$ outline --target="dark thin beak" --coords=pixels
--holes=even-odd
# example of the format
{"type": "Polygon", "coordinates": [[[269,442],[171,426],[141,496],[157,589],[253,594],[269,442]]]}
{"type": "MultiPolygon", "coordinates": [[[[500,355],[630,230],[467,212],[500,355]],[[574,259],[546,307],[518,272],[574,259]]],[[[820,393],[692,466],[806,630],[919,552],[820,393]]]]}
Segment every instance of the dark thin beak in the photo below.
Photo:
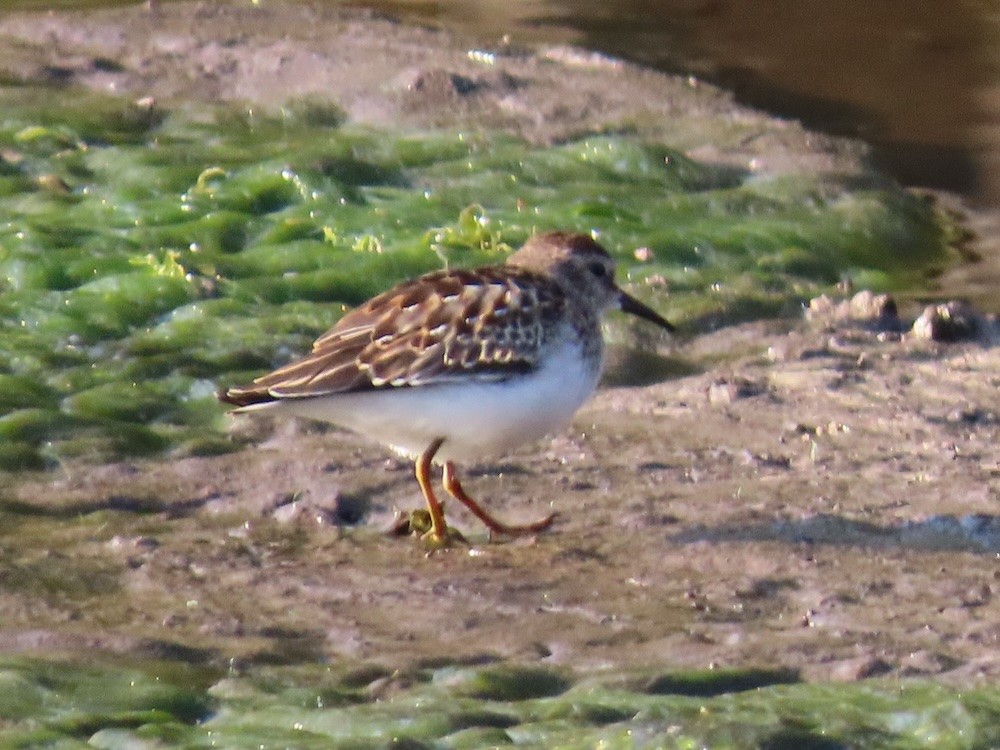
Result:
{"type": "Polygon", "coordinates": [[[644,319],[653,323],[671,332],[675,330],[674,326],[652,309],[624,292],[619,290],[619,306],[622,311],[644,319]]]}

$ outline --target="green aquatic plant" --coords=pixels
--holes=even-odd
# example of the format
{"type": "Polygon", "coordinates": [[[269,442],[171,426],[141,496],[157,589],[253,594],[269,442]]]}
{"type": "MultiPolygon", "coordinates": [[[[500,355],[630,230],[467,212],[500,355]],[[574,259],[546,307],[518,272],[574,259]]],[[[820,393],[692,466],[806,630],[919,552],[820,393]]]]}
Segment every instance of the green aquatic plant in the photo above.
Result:
{"type": "MultiPolygon", "coordinates": [[[[871,750],[957,750],[995,746],[1000,739],[1000,699],[994,688],[960,690],[926,681],[814,684],[759,681],[747,670],[724,677],[689,672],[678,677],[677,684],[713,686],[711,693],[655,693],[627,688],[628,678],[575,676],[564,670],[500,663],[477,667],[445,663],[432,667],[388,668],[380,665],[312,664],[227,671],[152,660],[99,665],[11,657],[0,664],[0,744],[6,747],[214,747],[377,748],[390,747],[673,748],[865,748],[871,750]]],[[[657,678],[664,684],[672,679],[665,673],[657,678]]]]}
{"type": "Polygon", "coordinates": [[[551,146],[534,146],[500,133],[383,133],[350,125],[318,106],[291,106],[271,116],[220,107],[171,111],[93,95],[68,93],[55,102],[17,88],[0,92],[0,373],[7,387],[0,394],[0,469],[51,466],[68,457],[109,458],[169,450],[182,454],[225,450],[224,423],[213,395],[219,384],[244,381],[304,350],[348,308],[405,278],[447,265],[495,263],[535,231],[556,228],[594,232],[616,257],[634,291],[689,328],[792,310],[805,298],[850,276],[859,284],[885,289],[916,286],[946,260],[941,230],[929,204],[881,180],[849,184],[825,176],[769,176],[693,160],[667,147],[625,135],[590,136],[551,146]]]}

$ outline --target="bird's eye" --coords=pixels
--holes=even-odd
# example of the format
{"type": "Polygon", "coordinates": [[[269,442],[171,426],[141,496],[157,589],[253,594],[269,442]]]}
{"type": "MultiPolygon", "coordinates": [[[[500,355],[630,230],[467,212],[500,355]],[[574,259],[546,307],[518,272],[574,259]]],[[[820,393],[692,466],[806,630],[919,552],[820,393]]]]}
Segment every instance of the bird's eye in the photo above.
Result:
{"type": "Polygon", "coordinates": [[[598,278],[604,278],[607,274],[607,267],[603,264],[598,262],[594,262],[589,265],[589,270],[594,276],[598,278]]]}

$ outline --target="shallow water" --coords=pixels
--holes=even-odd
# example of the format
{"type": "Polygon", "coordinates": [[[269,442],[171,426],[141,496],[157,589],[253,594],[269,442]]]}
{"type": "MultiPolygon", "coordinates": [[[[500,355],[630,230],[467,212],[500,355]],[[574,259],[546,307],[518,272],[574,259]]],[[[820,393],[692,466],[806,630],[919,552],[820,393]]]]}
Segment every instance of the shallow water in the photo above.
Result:
{"type": "Polygon", "coordinates": [[[739,2],[698,3],[681,0],[651,3],[646,0],[619,2],[537,0],[515,3],[449,0],[415,3],[404,0],[375,0],[350,3],[460,30],[488,41],[506,34],[521,42],[563,42],[600,50],[670,72],[697,76],[734,92],[741,101],[781,116],[799,119],[813,129],[860,138],[875,145],[880,164],[906,184],[948,189],[988,204],[996,200],[995,147],[996,118],[990,114],[995,65],[996,12],[987,4],[917,0],[901,12],[896,6],[840,1],[765,0],[749,6],[739,2]]]}
{"type": "MultiPolygon", "coordinates": [[[[679,74],[692,74],[735,92],[740,100],[778,115],[801,120],[813,129],[860,138],[875,145],[882,165],[904,183],[956,191],[987,206],[996,203],[1000,181],[996,175],[998,130],[992,91],[996,73],[997,13],[990,4],[923,0],[909,4],[905,13],[894,7],[840,0],[765,0],[750,7],[738,2],[712,2],[625,0],[611,5],[593,0],[523,0],[519,2],[448,0],[328,0],[332,4],[373,8],[413,21],[453,28],[489,44],[508,34],[517,43],[571,43],[679,74]]],[[[77,8],[140,4],[134,0],[8,0],[4,7],[36,9],[77,8]]]]}

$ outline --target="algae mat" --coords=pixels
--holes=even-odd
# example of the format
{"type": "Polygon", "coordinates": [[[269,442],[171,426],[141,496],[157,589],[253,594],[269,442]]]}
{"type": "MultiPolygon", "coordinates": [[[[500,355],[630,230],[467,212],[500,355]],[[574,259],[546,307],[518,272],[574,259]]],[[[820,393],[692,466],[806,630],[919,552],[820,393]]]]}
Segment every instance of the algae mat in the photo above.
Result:
{"type": "Polygon", "coordinates": [[[735,319],[774,314],[850,274],[854,282],[884,288],[913,284],[946,258],[942,232],[929,205],[890,185],[848,189],[825,176],[763,176],[693,160],[674,150],[627,136],[591,136],[547,148],[497,134],[397,135],[342,125],[337,108],[304,102],[278,115],[246,115],[232,109],[167,111],[89,96],[39,108],[35,91],[8,92],[0,132],[0,284],[0,379],[0,467],[38,468],[81,456],[110,458],[169,451],[196,455],[228,449],[213,393],[222,384],[246,380],[302,351],[346,309],[398,280],[442,266],[498,262],[533,231],[564,227],[596,232],[623,264],[622,274],[659,308],[698,327],[698,318],[735,319]]]}
{"type": "Polygon", "coordinates": [[[997,673],[990,448],[997,443],[991,349],[924,350],[853,329],[789,334],[790,323],[746,323],[797,310],[806,298],[848,279],[881,289],[920,289],[949,258],[947,229],[931,205],[863,167],[863,150],[739,109],[721,92],[565,51],[471,50],[376,19],[337,21],[341,41],[313,10],[304,40],[282,25],[300,12],[198,4],[194,30],[184,4],[145,14],[0,18],[10,80],[0,125],[0,380],[3,488],[0,492],[2,650],[33,655],[3,661],[0,707],[6,741],[23,746],[478,746],[985,747],[996,742],[996,690],[963,690],[923,681],[803,684],[884,674],[986,684],[997,673]],[[563,512],[554,534],[508,546],[482,542],[426,560],[418,543],[381,536],[394,508],[415,504],[410,469],[347,434],[292,427],[229,428],[211,394],[288,359],[352,305],[394,281],[445,264],[495,262],[537,228],[595,231],[618,259],[631,290],[683,324],[673,345],[614,323],[610,334],[624,358],[616,382],[654,384],[604,390],[569,432],[474,473],[498,513],[535,515],[541,505],[563,512]],[[380,78],[330,74],[328,50],[353,50],[367,27],[369,40],[400,32],[377,58],[410,61],[380,78]],[[61,89],[37,54],[60,57],[65,81],[126,91],[134,101],[61,89]],[[257,79],[273,107],[205,104],[204,99],[239,97],[257,79]],[[276,93],[315,94],[332,80],[347,86],[328,98],[273,101],[276,93]],[[233,19],[244,32],[222,47],[208,38],[233,19]],[[570,97],[551,94],[573,74],[581,85],[570,97]],[[285,66],[251,65],[281,47],[285,66]],[[692,91],[690,108],[661,93],[692,91]],[[179,59],[197,61],[194,73],[171,71],[179,59]],[[288,71],[309,71],[299,88],[289,86],[288,71]],[[413,63],[416,49],[440,55],[413,63]]]}
{"type": "Polygon", "coordinates": [[[0,736],[5,747],[97,748],[212,747],[355,748],[469,748],[515,746],[537,748],[853,748],[948,749],[988,747],[1000,741],[1000,701],[994,691],[957,691],[927,683],[897,684],[874,682],[858,687],[794,684],[794,678],[777,672],[731,671],[608,678],[575,676],[565,671],[509,666],[436,665],[396,671],[380,666],[267,668],[225,674],[170,665],[100,667],[10,660],[0,664],[0,713],[6,718],[0,736]]]}

